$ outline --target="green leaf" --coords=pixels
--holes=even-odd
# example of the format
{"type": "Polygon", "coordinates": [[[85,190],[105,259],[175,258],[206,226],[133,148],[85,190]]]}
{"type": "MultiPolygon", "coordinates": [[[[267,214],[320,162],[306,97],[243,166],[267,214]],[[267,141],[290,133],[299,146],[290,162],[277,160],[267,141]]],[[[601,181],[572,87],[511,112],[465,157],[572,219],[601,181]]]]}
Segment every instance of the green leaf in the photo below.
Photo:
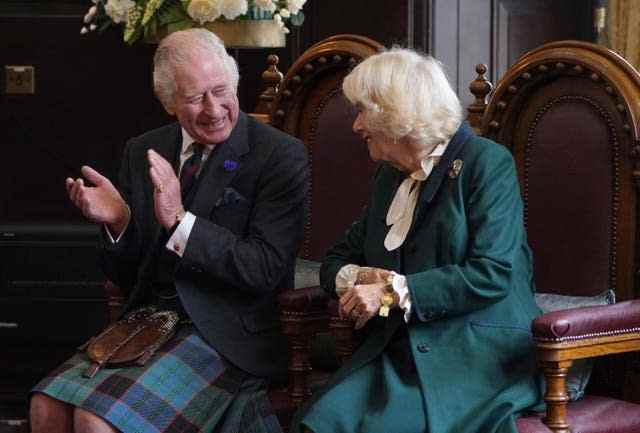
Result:
{"type": "Polygon", "coordinates": [[[154,38],[157,33],[158,25],[158,21],[155,19],[151,19],[148,23],[147,27],[145,28],[145,32],[144,37],[147,38],[154,38]]]}
{"type": "Polygon", "coordinates": [[[186,29],[191,28],[195,25],[194,24],[191,20],[186,19],[188,20],[184,20],[176,22],[171,23],[167,25],[167,29],[168,33],[171,33],[177,31],[186,29]]]}
{"type": "Polygon", "coordinates": [[[140,27],[139,27],[129,34],[130,35],[125,35],[125,41],[127,44],[132,45],[140,38],[142,32],[140,27]],[[128,36],[128,40],[126,37],[128,36]]]}
{"type": "Polygon", "coordinates": [[[98,28],[98,31],[101,32],[105,31],[107,29],[113,25],[113,22],[109,20],[102,22],[98,28]]]}
{"type": "Polygon", "coordinates": [[[164,7],[158,12],[157,16],[160,24],[166,24],[183,20],[188,19],[188,16],[182,6],[178,3],[173,3],[168,7],[164,7]]]}
{"type": "Polygon", "coordinates": [[[296,14],[291,16],[290,19],[290,23],[295,26],[299,26],[303,24],[305,17],[303,12],[301,11],[300,11],[296,14]]]}

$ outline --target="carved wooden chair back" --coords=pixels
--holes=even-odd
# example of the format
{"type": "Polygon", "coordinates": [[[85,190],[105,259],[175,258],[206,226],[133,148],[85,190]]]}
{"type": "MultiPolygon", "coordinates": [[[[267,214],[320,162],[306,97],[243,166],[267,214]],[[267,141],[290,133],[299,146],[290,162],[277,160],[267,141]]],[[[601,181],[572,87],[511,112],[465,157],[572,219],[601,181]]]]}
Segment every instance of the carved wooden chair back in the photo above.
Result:
{"type": "Polygon", "coordinates": [[[320,260],[353,220],[359,215],[368,197],[369,185],[375,166],[370,160],[364,141],[351,130],[356,113],[342,93],[341,86],[344,78],[354,66],[367,57],[379,51],[383,46],[365,37],[347,34],[329,37],[306,50],[287,72],[271,106],[270,124],[302,140],[305,144],[309,153],[311,168],[311,177],[308,218],[300,257],[311,260],[320,260]]]}
{"type": "MultiPolygon", "coordinates": [[[[276,56],[268,56],[268,67],[262,77],[267,89],[260,95],[258,105],[253,116],[298,138],[305,144],[309,156],[311,179],[307,203],[308,209],[303,241],[298,257],[311,261],[320,261],[326,252],[344,232],[350,223],[358,217],[368,198],[369,184],[376,166],[370,161],[365,142],[351,130],[357,113],[342,94],[342,81],[355,65],[384,47],[367,37],[346,34],[334,36],[317,43],[304,52],[289,69],[284,78],[277,68],[278,60],[276,56]]],[[[289,352],[289,380],[286,399],[279,398],[278,390],[271,390],[270,396],[282,425],[286,428],[293,409],[298,408],[310,394],[311,386],[327,381],[328,373],[319,372],[316,364],[312,369],[311,342],[316,334],[328,331],[330,311],[327,307],[328,297],[317,285],[317,265],[305,270],[304,259],[296,265],[296,289],[282,292],[279,297],[283,333],[288,336],[289,352]],[[299,284],[297,277],[310,271],[314,273],[313,284],[299,284]]]]}
{"type": "Polygon", "coordinates": [[[634,280],[636,253],[636,182],[640,185],[640,153],[638,149],[640,105],[640,75],[623,58],[601,46],[575,41],[549,43],[528,53],[509,69],[498,85],[487,106],[481,127],[481,134],[510,148],[516,160],[525,207],[525,219],[530,244],[534,252],[535,274],[538,291],[578,296],[592,296],[614,288],[619,300],[635,298],[634,280]]]}

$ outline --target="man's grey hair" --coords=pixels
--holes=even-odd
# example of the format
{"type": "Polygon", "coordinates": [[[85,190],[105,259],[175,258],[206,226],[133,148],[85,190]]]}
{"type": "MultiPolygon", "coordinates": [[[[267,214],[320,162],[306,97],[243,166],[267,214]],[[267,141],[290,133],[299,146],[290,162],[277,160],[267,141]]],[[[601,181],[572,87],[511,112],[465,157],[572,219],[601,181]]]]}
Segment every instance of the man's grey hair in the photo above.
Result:
{"type": "Polygon", "coordinates": [[[394,140],[407,139],[419,148],[428,149],[451,138],[462,122],[462,109],[460,101],[451,87],[441,64],[434,58],[408,49],[395,48],[372,56],[358,65],[343,81],[343,92],[350,102],[358,106],[367,113],[363,120],[365,128],[377,133],[381,133],[394,140]]]}
{"type": "Polygon", "coordinates": [[[163,39],[157,49],[154,58],[153,80],[155,93],[165,107],[173,107],[175,101],[176,83],[175,77],[177,68],[185,64],[187,59],[195,54],[214,57],[221,62],[227,74],[232,88],[237,91],[239,76],[238,67],[235,59],[228,54],[222,41],[211,31],[201,28],[193,28],[172,33],[163,39]]]}

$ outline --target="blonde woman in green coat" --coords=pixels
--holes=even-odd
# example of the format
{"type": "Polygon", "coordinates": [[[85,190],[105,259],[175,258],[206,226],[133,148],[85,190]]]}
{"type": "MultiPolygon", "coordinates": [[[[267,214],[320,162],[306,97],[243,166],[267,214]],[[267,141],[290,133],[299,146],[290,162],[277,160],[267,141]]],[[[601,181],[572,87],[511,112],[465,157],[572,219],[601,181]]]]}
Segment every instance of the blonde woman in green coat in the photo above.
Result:
{"type": "Polygon", "coordinates": [[[294,431],[305,428],[317,433],[341,432],[394,433],[517,433],[515,421],[518,414],[541,403],[541,379],[536,373],[529,323],[540,313],[533,298],[532,259],[523,224],[523,207],[513,160],[506,148],[476,135],[462,119],[462,108],[438,61],[409,50],[395,49],[370,57],[355,68],[343,82],[344,95],[360,110],[352,128],[366,140],[371,159],[382,162],[375,176],[369,204],[362,217],[349,228],[343,239],[328,252],[320,272],[323,286],[340,297],[340,312],[368,334],[363,344],[334,377],[330,384],[299,412],[293,424],[294,431]]]}

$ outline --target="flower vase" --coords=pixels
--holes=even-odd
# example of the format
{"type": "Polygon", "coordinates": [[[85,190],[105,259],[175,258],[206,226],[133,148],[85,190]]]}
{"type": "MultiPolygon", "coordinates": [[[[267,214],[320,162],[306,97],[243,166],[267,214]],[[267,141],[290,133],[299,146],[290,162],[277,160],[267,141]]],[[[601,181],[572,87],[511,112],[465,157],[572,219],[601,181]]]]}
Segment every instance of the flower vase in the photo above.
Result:
{"type": "Polygon", "coordinates": [[[205,28],[213,32],[224,41],[226,47],[231,48],[261,48],[284,47],[286,42],[284,33],[278,23],[273,20],[237,20],[233,21],[216,21],[205,24],[205,28]]]}

